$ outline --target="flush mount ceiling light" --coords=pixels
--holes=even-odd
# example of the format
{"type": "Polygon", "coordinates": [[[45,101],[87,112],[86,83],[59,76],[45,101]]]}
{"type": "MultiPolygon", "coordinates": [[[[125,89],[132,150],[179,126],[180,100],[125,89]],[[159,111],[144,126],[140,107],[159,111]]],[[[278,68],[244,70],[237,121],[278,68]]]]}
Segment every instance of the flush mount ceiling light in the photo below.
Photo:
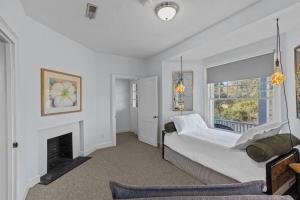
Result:
{"type": "Polygon", "coordinates": [[[159,18],[163,21],[169,21],[173,19],[176,15],[179,9],[179,5],[173,2],[164,2],[156,6],[155,11],[155,12],[159,18]]]}

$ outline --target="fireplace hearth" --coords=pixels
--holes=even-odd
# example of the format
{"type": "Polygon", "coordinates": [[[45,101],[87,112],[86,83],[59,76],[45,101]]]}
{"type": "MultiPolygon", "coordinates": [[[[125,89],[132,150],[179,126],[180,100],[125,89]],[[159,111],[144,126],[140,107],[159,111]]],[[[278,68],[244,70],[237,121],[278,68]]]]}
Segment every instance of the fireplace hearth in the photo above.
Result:
{"type": "Polygon", "coordinates": [[[83,163],[89,159],[91,158],[89,157],[78,157],[74,159],[73,158],[73,144],[72,133],[68,133],[57,137],[51,138],[47,140],[47,174],[41,177],[40,182],[40,184],[47,185],[60,177],[83,163]]]}

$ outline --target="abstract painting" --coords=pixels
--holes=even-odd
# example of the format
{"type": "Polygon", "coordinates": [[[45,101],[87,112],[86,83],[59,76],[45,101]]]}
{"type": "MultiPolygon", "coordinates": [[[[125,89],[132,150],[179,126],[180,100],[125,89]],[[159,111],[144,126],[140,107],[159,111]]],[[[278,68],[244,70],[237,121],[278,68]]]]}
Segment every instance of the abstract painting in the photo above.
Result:
{"type": "Polygon", "coordinates": [[[82,88],[81,77],[79,76],[65,73],[46,69],[42,68],[41,71],[41,115],[44,116],[57,114],[61,114],[73,112],[80,112],[82,109],[82,88]]]}
{"type": "Polygon", "coordinates": [[[181,76],[180,71],[175,71],[177,72],[173,72],[172,84],[173,96],[173,111],[193,111],[193,71],[183,71],[183,81],[185,88],[185,90],[183,94],[177,94],[175,90],[179,82],[181,76]]]}

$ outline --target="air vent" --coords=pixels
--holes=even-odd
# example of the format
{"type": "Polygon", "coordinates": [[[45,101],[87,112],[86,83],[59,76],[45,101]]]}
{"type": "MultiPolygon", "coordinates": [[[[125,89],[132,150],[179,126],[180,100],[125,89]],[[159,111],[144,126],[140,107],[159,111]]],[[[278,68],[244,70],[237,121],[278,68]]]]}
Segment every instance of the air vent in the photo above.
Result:
{"type": "Polygon", "coordinates": [[[86,12],[85,16],[90,19],[94,19],[96,17],[97,7],[98,6],[88,3],[87,5],[86,12]]]}

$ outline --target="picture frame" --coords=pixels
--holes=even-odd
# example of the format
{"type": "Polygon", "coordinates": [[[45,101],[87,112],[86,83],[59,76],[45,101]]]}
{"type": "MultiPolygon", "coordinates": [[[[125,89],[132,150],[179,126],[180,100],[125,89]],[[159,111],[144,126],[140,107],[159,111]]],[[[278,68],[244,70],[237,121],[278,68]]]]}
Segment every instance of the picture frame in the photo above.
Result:
{"type": "Polygon", "coordinates": [[[41,115],[45,116],[70,113],[77,112],[82,112],[82,80],[81,76],[75,75],[43,68],[41,68],[41,115]]]}
{"type": "Polygon", "coordinates": [[[182,94],[177,94],[176,92],[176,88],[181,75],[180,76],[180,71],[174,71],[172,74],[172,92],[173,90],[172,97],[172,110],[175,111],[193,111],[193,77],[193,71],[183,71],[183,81],[185,88],[185,92],[182,94]]]}

